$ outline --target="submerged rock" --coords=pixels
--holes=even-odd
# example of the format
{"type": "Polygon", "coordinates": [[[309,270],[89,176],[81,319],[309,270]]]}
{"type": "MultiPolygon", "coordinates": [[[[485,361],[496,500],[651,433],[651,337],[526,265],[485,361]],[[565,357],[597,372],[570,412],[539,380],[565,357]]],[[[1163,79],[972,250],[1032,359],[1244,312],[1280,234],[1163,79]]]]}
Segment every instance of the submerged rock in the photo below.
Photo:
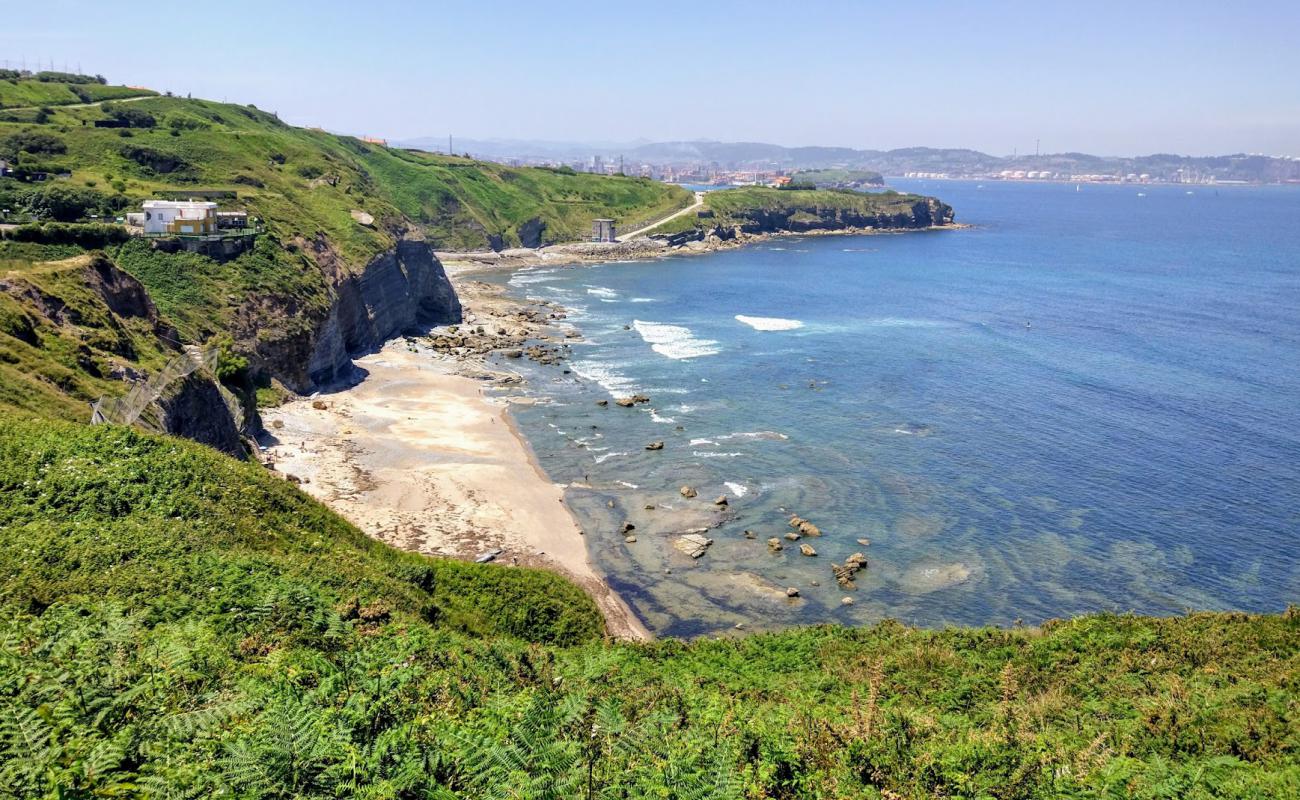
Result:
{"type": "Polygon", "coordinates": [[[767,545],[772,552],[777,552],[782,550],[784,546],[779,538],[773,537],[767,540],[767,545]]]}
{"type": "Polygon", "coordinates": [[[687,486],[682,486],[679,491],[682,496],[686,498],[693,498],[697,496],[697,491],[693,487],[687,486]]]}
{"type": "Polygon", "coordinates": [[[725,495],[721,495],[714,500],[714,504],[720,506],[727,506],[729,503],[728,499],[725,495]]]}
{"type": "Polygon", "coordinates": [[[650,443],[645,446],[645,449],[649,451],[656,451],[664,449],[664,441],[656,441],[650,443]]]}
{"type": "Polygon", "coordinates": [[[800,596],[800,593],[798,589],[794,587],[790,587],[786,589],[786,596],[790,598],[795,598],[800,596]]]}
{"type": "Polygon", "coordinates": [[[700,534],[691,533],[678,537],[674,542],[674,547],[692,558],[699,558],[704,555],[708,548],[714,541],[700,534]]]}
{"type": "Polygon", "coordinates": [[[789,525],[797,530],[801,534],[805,536],[820,536],[821,532],[819,528],[809,521],[795,515],[790,518],[789,525]]]}
{"type": "Polygon", "coordinates": [[[816,551],[811,545],[806,544],[802,544],[800,547],[800,551],[802,555],[810,557],[818,555],[816,551]]]}

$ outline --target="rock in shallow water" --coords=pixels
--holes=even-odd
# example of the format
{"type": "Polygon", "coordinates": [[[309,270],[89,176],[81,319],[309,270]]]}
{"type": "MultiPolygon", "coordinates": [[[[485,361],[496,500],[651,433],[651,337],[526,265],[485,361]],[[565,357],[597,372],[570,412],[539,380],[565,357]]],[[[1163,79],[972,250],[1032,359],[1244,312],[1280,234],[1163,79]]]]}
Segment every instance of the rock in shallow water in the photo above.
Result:
{"type": "Polygon", "coordinates": [[[704,555],[708,548],[714,541],[700,534],[691,533],[678,537],[674,542],[674,547],[692,558],[699,558],[704,555]]]}

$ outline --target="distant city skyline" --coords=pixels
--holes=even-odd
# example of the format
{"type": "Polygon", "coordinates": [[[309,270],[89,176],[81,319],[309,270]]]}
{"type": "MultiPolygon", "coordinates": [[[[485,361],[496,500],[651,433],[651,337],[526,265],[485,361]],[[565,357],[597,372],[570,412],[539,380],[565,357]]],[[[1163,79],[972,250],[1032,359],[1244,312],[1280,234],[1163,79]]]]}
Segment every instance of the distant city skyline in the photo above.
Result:
{"type": "Polygon", "coordinates": [[[505,3],[262,3],[228,0],[207,24],[195,18],[142,17],[109,5],[57,1],[12,7],[0,32],[0,60],[102,73],[112,81],[264,107],[291,123],[395,140],[436,137],[587,141],[719,140],[882,149],[915,146],[970,148],[996,155],[1078,151],[1114,157],[1169,152],[1202,156],[1242,152],[1300,157],[1300,49],[1294,46],[1300,7],[1284,2],[1096,2],[1080,8],[1025,2],[897,7],[864,3],[689,3],[666,0],[649,7],[563,2],[515,6],[505,3]]]}

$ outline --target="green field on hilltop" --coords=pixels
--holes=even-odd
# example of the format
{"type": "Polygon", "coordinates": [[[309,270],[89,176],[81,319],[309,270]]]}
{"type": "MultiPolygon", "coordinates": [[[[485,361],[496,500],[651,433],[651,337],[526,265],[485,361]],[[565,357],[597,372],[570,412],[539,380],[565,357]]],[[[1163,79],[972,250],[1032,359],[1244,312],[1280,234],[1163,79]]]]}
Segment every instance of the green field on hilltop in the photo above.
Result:
{"type": "Polygon", "coordinates": [[[0,109],[52,107],[57,106],[89,103],[156,94],[149,90],[123,86],[113,86],[92,82],[74,84],[70,83],[41,81],[33,78],[0,78],[0,109]]]}
{"type": "Polygon", "coordinates": [[[238,463],[193,444],[106,427],[3,422],[0,433],[0,797],[207,795],[250,797],[821,797],[920,798],[933,797],[1287,797],[1300,785],[1299,615],[1198,614],[1173,620],[1101,615],[1021,630],[981,629],[915,630],[890,622],[863,629],[823,627],[723,640],[625,645],[603,643],[596,608],[576,587],[546,573],[429,559],[378,544],[260,466],[238,463]]]}
{"type": "Polygon", "coordinates": [[[884,186],[883,176],[878,172],[867,170],[840,168],[826,168],[828,169],[804,170],[796,172],[791,175],[792,180],[797,183],[807,182],[820,186],[884,186]]]}

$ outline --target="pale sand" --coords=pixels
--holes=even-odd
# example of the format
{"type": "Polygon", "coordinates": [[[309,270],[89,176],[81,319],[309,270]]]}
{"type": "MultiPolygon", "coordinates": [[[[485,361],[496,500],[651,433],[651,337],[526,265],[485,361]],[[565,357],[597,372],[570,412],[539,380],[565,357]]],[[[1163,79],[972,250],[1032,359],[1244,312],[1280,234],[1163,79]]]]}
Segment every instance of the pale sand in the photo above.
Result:
{"type": "Polygon", "coordinates": [[[452,373],[462,365],[397,339],[377,353],[355,360],[370,375],[354,388],[314,398],[327,408],[313,408],[313,398],[296,400],[263,414],[267,432],[277,441],[262,454],[279,471],[302,480],[302,488],[377,539],[406,550],[467,560],[500,548],[497,562],[549,568],[574,580],[594,598],[605,617],[611,636],[645,641],[651,634],[591,565],[582,534],[563,501],[563,488],[549,481],[534,462],[531,451],[510,423],[504,402],[483,396],[483,381],[452,373]]]}

